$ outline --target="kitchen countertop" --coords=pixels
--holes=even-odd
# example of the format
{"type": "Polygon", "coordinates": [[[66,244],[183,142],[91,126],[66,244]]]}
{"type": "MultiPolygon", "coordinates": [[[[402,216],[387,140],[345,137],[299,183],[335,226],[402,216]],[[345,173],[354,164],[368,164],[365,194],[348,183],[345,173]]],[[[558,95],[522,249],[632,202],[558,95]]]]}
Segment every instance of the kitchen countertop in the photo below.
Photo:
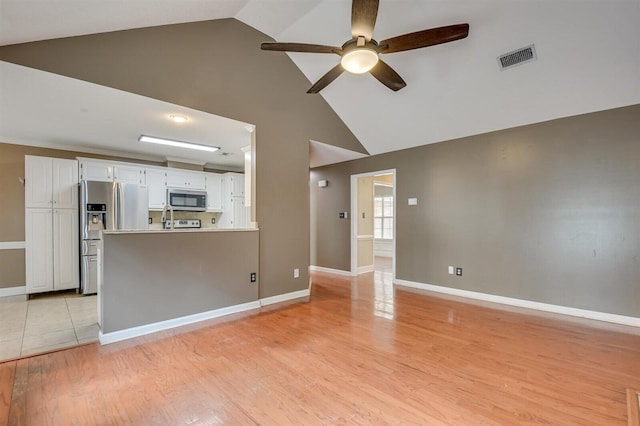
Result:
{"type": "Polygon", "coordinates": [[[183,233],[196,233],[219,232],[237,232],[258,231],[260,228],[197,228],[195,229],[191,228],[187,228],[181,229],[179,228],[171,230],[155,229],[129,230],[113,230],[101,231],[105,234],[113,235],[120,234],[153,234],[151,233],[160,234],[183,233]]]}

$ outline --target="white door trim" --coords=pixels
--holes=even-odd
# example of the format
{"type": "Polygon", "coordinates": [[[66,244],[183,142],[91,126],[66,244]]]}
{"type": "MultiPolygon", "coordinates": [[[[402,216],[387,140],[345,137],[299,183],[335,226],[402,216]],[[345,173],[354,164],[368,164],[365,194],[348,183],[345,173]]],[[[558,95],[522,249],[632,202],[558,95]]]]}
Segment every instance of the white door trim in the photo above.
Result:
{"type": "Polygon", "coordinates": [[[357,256],[357,244],[358,240],[357,229],[357,195],[358,197],[357,182],[357,178],[370,177],[382,174],[393,174],[393,202],[394,218],[393,223],[394,231],[394,235],[392,247],[392,276],[394,280],[396,276],[396,208],[397,204],[396,195],[397,188],[396,169],[394,168],[351,175],[351,187],[350,224],[350,230],[351,236],[350,241],[351,251],[351,266],[350,271],[353,276],[358,275],[357,256]]]}

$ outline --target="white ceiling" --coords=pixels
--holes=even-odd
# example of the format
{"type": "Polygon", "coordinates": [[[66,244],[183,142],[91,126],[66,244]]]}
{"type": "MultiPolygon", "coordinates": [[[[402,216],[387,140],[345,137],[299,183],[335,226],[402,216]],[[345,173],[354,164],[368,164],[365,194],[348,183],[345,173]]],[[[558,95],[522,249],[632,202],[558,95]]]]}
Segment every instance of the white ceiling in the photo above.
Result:
{"type": "Polygon", "coordinates": [[[66,77],[0,61],[0,141],[18,144],[49,147],[110,155],[121,155],[125,152],[129,157],[154,161],[177,161],[204,165],[225,170],[240,171],[244,170],[244,154],[240,149],[251,144],[252,125],[130,93],[66,77]],[[218,151],[212,153],[137,142],[141,134],[157,136],[219,147],[218,151]],[[180,115],[188,117],[187,123],[177,124],[170,119],[170,115],[180,115]]]}
{"type": "MultiPolygon", "coordinates": [[[[321,93],[369,152],[375,154],[562,117],[640,103],[640,0],[468,0],[452,1],[430,0],[381,0],[374,36],[378,40],[422,29],[467,22],[471,25],[468,39],[418,50],[382,56],[405,80],[408,86],[395,94],[368,75],[357,76],[345,73],[321,93]],[[537,47],[538,61],[500,72],[496,56],[533,43],[537,47]]],[[[264,32],[276,40],[340,45],[350,37],[349,27],[351,2],[347,0],[266,0],[231,1],[139,0],[50,0],[46,2],[23,0],[0,0],[0,44],[5,44],[162,24],[234,17],[264,32]]],[[[335,55],[291,54],[292,58],[312,83],[339,61],[335,55]]]]}

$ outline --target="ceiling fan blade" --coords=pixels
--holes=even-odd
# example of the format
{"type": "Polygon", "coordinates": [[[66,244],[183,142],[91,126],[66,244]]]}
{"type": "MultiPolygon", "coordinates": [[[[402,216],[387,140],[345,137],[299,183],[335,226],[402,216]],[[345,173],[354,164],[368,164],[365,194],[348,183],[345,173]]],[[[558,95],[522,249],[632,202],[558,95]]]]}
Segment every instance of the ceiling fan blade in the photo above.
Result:
{"type": "Polygon", "coordinates": [[[406,86],[406,82],[387,64],[383,61],[379,60],[377,64],[369,71],[376,79],[389,88],[394,91],[397,91],[401,89],[406,86]]]}
{"type": "Polygon", "coordinates": [[[356,38],[360,36],[364,37],[367,42],[371,40],[377,16],[378,10],[379,0],[353,0],[352,5],[351,30],[352,37],[356,38]]]}
{"type": "Polygon", "coordinates": [[[298,52],[313,53],[334,53],[340,55],[341,48],[337,47],[321,45],[298,43],[288,43],[270,42],[266,42],[261,44],[261,50],[280,51],[298,52]]]}
{"type": "Polygon", "coordinates": [[[318,80],[307,92],[309,94],[314,94],[318,93],[332,82],[337,78],[344,72],[344,68],[339,64],[338,64],[318,80]]]}
{"type": "Polygon", "coordinates": [[[390,53],[403,51],[421,48],[453,41],[468,37],[469,27],[469,23],[460,24],[430,29],[407,34],[384,40],[378,43],[381,47],[381,53],[390,53]]]}

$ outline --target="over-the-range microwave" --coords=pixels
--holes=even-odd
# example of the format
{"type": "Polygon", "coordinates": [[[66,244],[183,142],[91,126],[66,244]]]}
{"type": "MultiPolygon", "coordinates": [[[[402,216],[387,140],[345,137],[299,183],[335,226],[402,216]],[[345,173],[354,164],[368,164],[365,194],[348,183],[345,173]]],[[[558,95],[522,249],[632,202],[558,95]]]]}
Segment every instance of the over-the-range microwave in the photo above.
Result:
{"type": "Polygon", "coordinates": [[[167,188],[167,203],[171,205],[174,210],[191,211],[199,211],[204,212],[207,208],[207,195],[206,191],[190,190],[175,188],[167,188]]]}

